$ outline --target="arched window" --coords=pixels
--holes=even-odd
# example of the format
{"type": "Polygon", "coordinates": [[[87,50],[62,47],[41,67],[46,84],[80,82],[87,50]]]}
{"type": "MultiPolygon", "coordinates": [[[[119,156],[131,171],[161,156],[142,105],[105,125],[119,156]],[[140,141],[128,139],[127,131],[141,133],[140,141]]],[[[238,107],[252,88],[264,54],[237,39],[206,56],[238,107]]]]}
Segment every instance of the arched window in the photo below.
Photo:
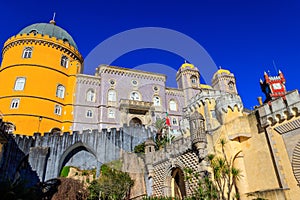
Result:
{"type": "Polygon", "coordinates": [[[131,100],[135,100],[140,101],[141,99],[140,94],[138,92],[134,91],[132,93],[131,91],[130,98],[131,100]]]}
{"type": "Polygon", "coordinates": [[[25,77],[18,77],[15,82],[14,90],[20,91],[24,90],[25,83],[26,81],[25,77]]]}
{"type": "Polygon", "coordinates": [[[12,99],[10,108],[13,109],[17,109],[19,106],[20,99],[12,99]]]}
{"type": "Polygon", "coordinates": [[[90,110],[88,110],[86,114],[86,115],[88,118],[92,118],[93,116],[93,112],[90,110]]]}
{"type": "Polygon", "coordinates": [[[196,85],[197,83],[197,77],[193,75],[192,77],[191,75],[191,81],[192,85],[196,85]]]}
{"type": "Polygon", "coordinates": [[[109,109],[108,112],[108,118],[115,118],[115,111],[113,109],[109,109]]]}
{"type": "Polygon", "coordinates": [[[109,90],[108,93],[108,101],[116,101],[116,91],[114,90],[109,90]]]}
{"type": "Polygon", "coordinates": [[[160,106],[161,104],[160,97],[158,96],[154,96],[153,99],[154,106],[160,106]]]}
{"type": "Polygon", "coordinates": [[[61,66],[66,67],[64,68],[68,68],[68,60],[67,56],[63,55],[61,58],[61,66]]]}
{"type": "Polygon", "coordinates": [[[228,84],[229,89],[232,90],[234,89],[234,84],[231,80],[228,84]]]}
{"type": "Polygon", "coordinates": [[[177,118],[173,117],[172,119],[172,123],[173,125],[177,125],[177,118]]]}
{"type": "Polygon", "coordinates": [[[57,115],[61,115],[62,111],[62,107],[59,105],[55,105],[54,113],[57,115]]]}
{"type": "Polygon", "coordinates": [[[32,47],[25,47],[23,51],[22,58],[31,58],[32,56],[32,47]]]}
{"type": "Polygon", "coordinates": [[[57,86],[56,92],[56,96],[60,98],[64,98],[65,91],[65,87],[64,86],[60,84],[60,85],[57,86]]]}
{"type": "Polygon", "coordinates": [[[94,90],[90,89],[89,89],[86,94],[86,100],[89,102],[95,102],[95,94],[94,90]]]}
{"type": "Polygon", "coordinates": [[[169,105],[170,110],[173,111],[177,111],[177,102],[176,104],[175,100],[170,100],[169,105]]]}

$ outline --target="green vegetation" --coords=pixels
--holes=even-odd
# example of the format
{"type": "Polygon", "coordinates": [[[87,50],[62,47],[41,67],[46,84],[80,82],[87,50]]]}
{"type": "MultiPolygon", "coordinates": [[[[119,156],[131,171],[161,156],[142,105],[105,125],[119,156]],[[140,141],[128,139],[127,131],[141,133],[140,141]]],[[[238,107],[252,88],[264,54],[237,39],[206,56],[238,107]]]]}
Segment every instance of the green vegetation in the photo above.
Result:
{"type": "Polygon", "coordinates": [[[142,143],[134,147],[134,153],[145,153],[145,142],[142,143]]]}
{"type": "MultiPolygon", "coordinates": [[[[90,194],[88,198],[90,200],[98,200],[99,198],[103,199],[120,200],[125,199],[129,194],[130,188],[133,186],[134,182],[130,177],[128,173],[123,172],[104,164],[101,168],[101,174],[99,179],[92,181],[89,187],[90,194]]],[[[113,164],[113,166],[118,166],[119,164],[118,162],[113,164]]]]}
{"type": "Polygon", "coordinates": [[[222,200],[239,199],[239,194],[237,193],[233,194],[233,188],[236,188],[236,181],[242,176],[241,171],[233,166],[233,162],[235,158],[231,159],[228,159],[225,153],[225,149],[224,149],[226,142],[224,139],[221,139],[220,142],[222,149],[222,155],[217,156],[212,154],[208,156],[208,160],[211,168],[213,172],[212,174],[213,178],[212,179],[209,175],[205,175],[201,180],[198,173],[193,173],[193,170],[189,169],[185,169],[185,177],[187,181],[191,181],[193,176],[197,177],[198,183],[198,187],[194,192],[194,196],[185,199],[194,200],[222,200]]]}
{"type": "Polygon", "coordinates": [[[174,140],[175,136],[168,137],[170,136],[167,135],[165,135],[159,138],[156,138],[155,145],[156,143],[155,148],[156,150],[160,150],[161,149],[165,146],[170,143],[174,140]]]}
{"type": "Polygon", "coordinates": [[[70,169],[70,166],[64,166],[61,172],[60,177],[67,177],[69,173],[70,169]]]}

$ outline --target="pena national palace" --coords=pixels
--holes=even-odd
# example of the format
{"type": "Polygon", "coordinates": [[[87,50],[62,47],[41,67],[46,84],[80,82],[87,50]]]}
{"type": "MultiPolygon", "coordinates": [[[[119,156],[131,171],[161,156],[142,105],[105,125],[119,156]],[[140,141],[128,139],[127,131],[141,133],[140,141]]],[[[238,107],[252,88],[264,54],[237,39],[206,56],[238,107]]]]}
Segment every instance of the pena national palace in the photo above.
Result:
{"type": "Polygon", "coordinates": [[[208,177],[213,180],[218,180],[217,171],[212,166],[211,155],[225,157],[225,163],[240,172],[239,176],[235,178],[233,172],[217,183],[226,185],[233,181],[232,192],[227,199],[251,200],[255,198],[273,200],[300,200],[300,98],[298,90],[286,91],[284,74],[280,71],[275,76],[262,72],[262,79],[258,85],[266,96],[258,99],[257,106],[252,110],[244,109],[242,101],[238,93],[234,74],[226,69],[218,69],[211,79],[211,86],[200,82],[200,71],[193,64],[185,62],[179,68],[176,75],[177,88],[166,87],[166,75],[108,65],[100,63],[95,67],[95,75],[83,75],[83,58],[71,35],[52,20],[49,23],[38,23],[27,26],[6,41],[2,49],[2,62],[0,68],[0,182],[9,181],[13,183],[26,179],[26,184],[31,186],[59,178],[64,167],[69,166],[82,170],[95,169],[97,177],[101,176],[101,165],[117,161],[121,163],[120,170],[129,174],[134,183],[130,190],[129,199],[142,199],[146,197],[171,197],[179,199],[187,198],[197,191],[199,181],[208,177]],[[168,139],[161,148],[156,148],[157,134],[168,139]],[[136,146],[144,144],[144,152],[139,154],[134,152],[136,146]],[[160,129],[154,125],[163,120],[164,126],[160,129]],[[238,198],[233,196],[238,193],[238,198]]]}

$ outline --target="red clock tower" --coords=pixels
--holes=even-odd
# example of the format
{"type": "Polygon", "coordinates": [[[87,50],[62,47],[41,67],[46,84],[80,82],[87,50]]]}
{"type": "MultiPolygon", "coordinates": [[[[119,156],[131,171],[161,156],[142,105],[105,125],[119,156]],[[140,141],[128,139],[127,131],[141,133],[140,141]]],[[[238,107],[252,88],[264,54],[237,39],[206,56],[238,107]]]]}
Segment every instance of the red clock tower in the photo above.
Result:
{"type": "Polygon", "coordinates": [[[279,97],[283,97],[285,99],[286,90],[285,85],[285,79],[283,74],[279,69],[278,76],[269,76],[265,71],[264,74],[264,81],[260,80],[260,82],[261,88],[266,97],[265,103],[270,101],[271,100],[279,97]]]}

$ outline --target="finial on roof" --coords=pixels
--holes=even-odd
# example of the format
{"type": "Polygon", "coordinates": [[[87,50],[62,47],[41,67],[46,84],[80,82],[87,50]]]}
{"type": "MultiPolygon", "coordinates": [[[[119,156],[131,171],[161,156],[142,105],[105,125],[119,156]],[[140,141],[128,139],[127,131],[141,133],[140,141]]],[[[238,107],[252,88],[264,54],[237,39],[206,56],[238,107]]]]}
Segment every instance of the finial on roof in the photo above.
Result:
{"type": "Polygon", "coordinates": [[[184,60],[185,63],[188,63],[186,62],[188,61],[184,60]]]}
{"type": "Polygon", "coordinates": [[[221,65],[220,67],[219,65],[219,69],[222,69],[221,65]]]}
{"type": "Polygon", "coordinates": [[[56,13],[54,11],[53,17],[51,21],[48,23],[56,25],[55,19],[56,13]]]}
{"type": "Polygon", "coordinates": [[[282,73],[280,69],[279,69],[278,73],[282,73]]]}

